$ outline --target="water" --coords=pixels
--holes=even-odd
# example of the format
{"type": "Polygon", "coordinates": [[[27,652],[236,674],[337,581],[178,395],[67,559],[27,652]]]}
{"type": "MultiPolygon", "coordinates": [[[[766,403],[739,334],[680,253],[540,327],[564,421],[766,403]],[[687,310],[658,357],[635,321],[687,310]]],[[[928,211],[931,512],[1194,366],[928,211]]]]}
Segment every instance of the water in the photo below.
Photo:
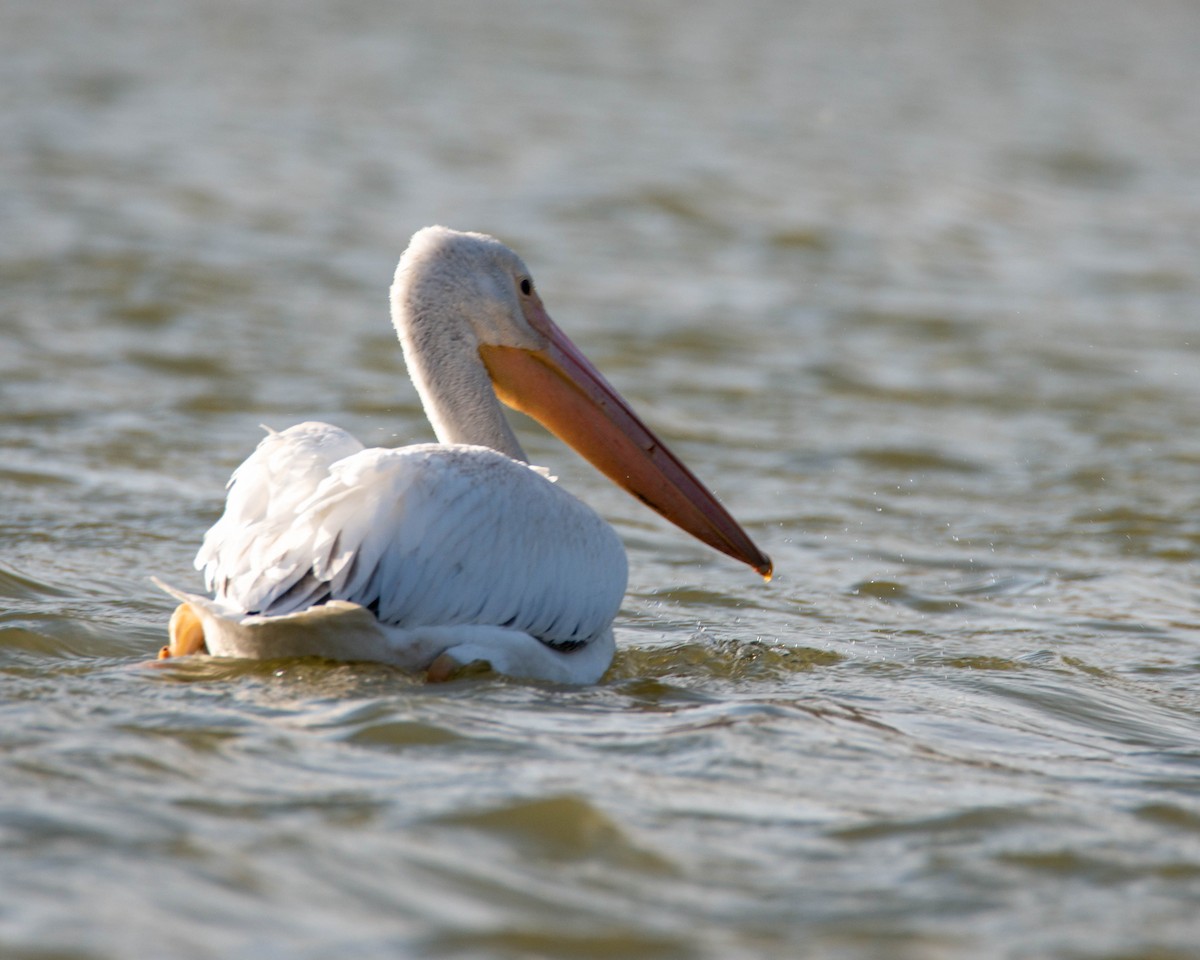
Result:
{"type": "Polygon", "coordinates": [[[0,18],[0,806],[0,956],[30,960],[144,957],[1175,958],[1200,956],[1200,518],[1200,14],[1191,3],[661,3],[89,2],[4,5],[0,18]],[[613,671],[596,687],[572,689],[478,677],[434,688],[387,668],[314,662],[141,664],[160,646],[171,603],[147,578],[197,586],[190,560],[258,426],[325,418],[383,445],[429,438],[387,323],[385,286],[409,234],[431,221],[499,234],[530,262],[553,316],[725,500],[777,562],[769,586],[669,528],[524,421],[525,448],[614,523],[630,548],[631,578],[613,671]]]}

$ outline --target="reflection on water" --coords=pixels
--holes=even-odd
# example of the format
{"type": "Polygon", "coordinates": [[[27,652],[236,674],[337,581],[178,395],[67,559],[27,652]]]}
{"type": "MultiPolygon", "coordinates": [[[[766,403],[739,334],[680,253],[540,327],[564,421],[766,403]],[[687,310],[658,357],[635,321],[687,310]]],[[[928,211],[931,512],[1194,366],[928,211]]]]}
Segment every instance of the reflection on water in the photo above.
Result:
{"type": "Polygon", "coordinates": [[[104,0],[0,10],[0,175],[0,714],[0,955],[16,957],[781,957],[1192,956],[1200,885],[1197,561],[1200,556],[1200,274],[1199,13],[1185,2],[1020,4],[662,5],[195,3],[123,4],[104,0]],[[720,494],[777,562],[768,586],[687,541],[523,420],[525,448],[617,525],[631,556],[615,666],[602,684],[579,691],[473,675],[433,689],[388,668],[303,661],[148,664],[171,608],[147,578],[197,584],[189,563],[230,473],[268,425],[327,418],[372,443],[399,444],[429,437],[387,322],[386,285],[409,234],[428,222],[497,233],[530,262],[554,316],[720,494]]]}

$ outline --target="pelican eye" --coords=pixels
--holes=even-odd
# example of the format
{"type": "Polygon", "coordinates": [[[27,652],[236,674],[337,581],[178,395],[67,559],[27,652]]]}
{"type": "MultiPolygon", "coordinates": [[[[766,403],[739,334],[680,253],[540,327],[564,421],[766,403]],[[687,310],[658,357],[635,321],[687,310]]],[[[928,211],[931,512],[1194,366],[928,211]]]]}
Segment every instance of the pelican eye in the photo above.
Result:
{"type": "Polygon", "coordinates": [[[528,296],[532,294],[533,290],[533,285],[531,279],[527,277],[525,277],[520,280],[519,287],[522,294],[528,296]]]}

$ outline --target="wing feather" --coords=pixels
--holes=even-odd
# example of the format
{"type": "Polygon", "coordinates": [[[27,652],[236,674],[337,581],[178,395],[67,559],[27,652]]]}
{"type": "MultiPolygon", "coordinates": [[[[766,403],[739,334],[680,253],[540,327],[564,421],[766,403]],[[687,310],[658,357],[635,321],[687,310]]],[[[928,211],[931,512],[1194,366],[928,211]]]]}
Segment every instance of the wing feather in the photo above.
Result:
{"type": "Polygon", "coordinates": [[[209,530],[196,561],[217,601],[230,610],[268,615],[290,613],[336,598],[371,608],[384,623],[404,627],[479,624],[513,627],[554,643],[587,640],[605,630],[616,615],[626,585],[625,553],[615,533],[594,512],[533,469],[486,448],[454,445],[419,445],[396,450],[366,449],[341,429],[310,422],[280,433],[270,433],[231,479],[225,515],[209,530]]]}

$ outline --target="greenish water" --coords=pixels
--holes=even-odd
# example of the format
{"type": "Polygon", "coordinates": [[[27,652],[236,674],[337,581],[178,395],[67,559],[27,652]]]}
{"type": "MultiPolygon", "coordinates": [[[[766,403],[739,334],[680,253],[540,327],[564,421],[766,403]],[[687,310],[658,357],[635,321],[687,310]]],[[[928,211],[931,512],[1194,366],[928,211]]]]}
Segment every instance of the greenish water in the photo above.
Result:
{"type": "Polygon", "coordinates": [[[31,960],[145,957],[1154,958],[1200,957],[1200,220],[1200,10],[1188,3],[707,4],[260,2],[91,2],[0,8],[0,836],[0,956],[31,960]],[[378,445],[429,438],[387,321],[386,284],[409,234],[430,222],[497,233],[524,254],[557,321],[726,501],[777,562],[770,585],[685,539],[524,421],[525,448],[619,528],[632,569],[613,671],[597,686],[575,690],[478,676],[435,688],[383,667],[306,662],[143,664],[161,643],[172,604],[147,578],[198,586],[190,558],[220,508],[225,480],[267,425],[325,418],[378,445]]]}

